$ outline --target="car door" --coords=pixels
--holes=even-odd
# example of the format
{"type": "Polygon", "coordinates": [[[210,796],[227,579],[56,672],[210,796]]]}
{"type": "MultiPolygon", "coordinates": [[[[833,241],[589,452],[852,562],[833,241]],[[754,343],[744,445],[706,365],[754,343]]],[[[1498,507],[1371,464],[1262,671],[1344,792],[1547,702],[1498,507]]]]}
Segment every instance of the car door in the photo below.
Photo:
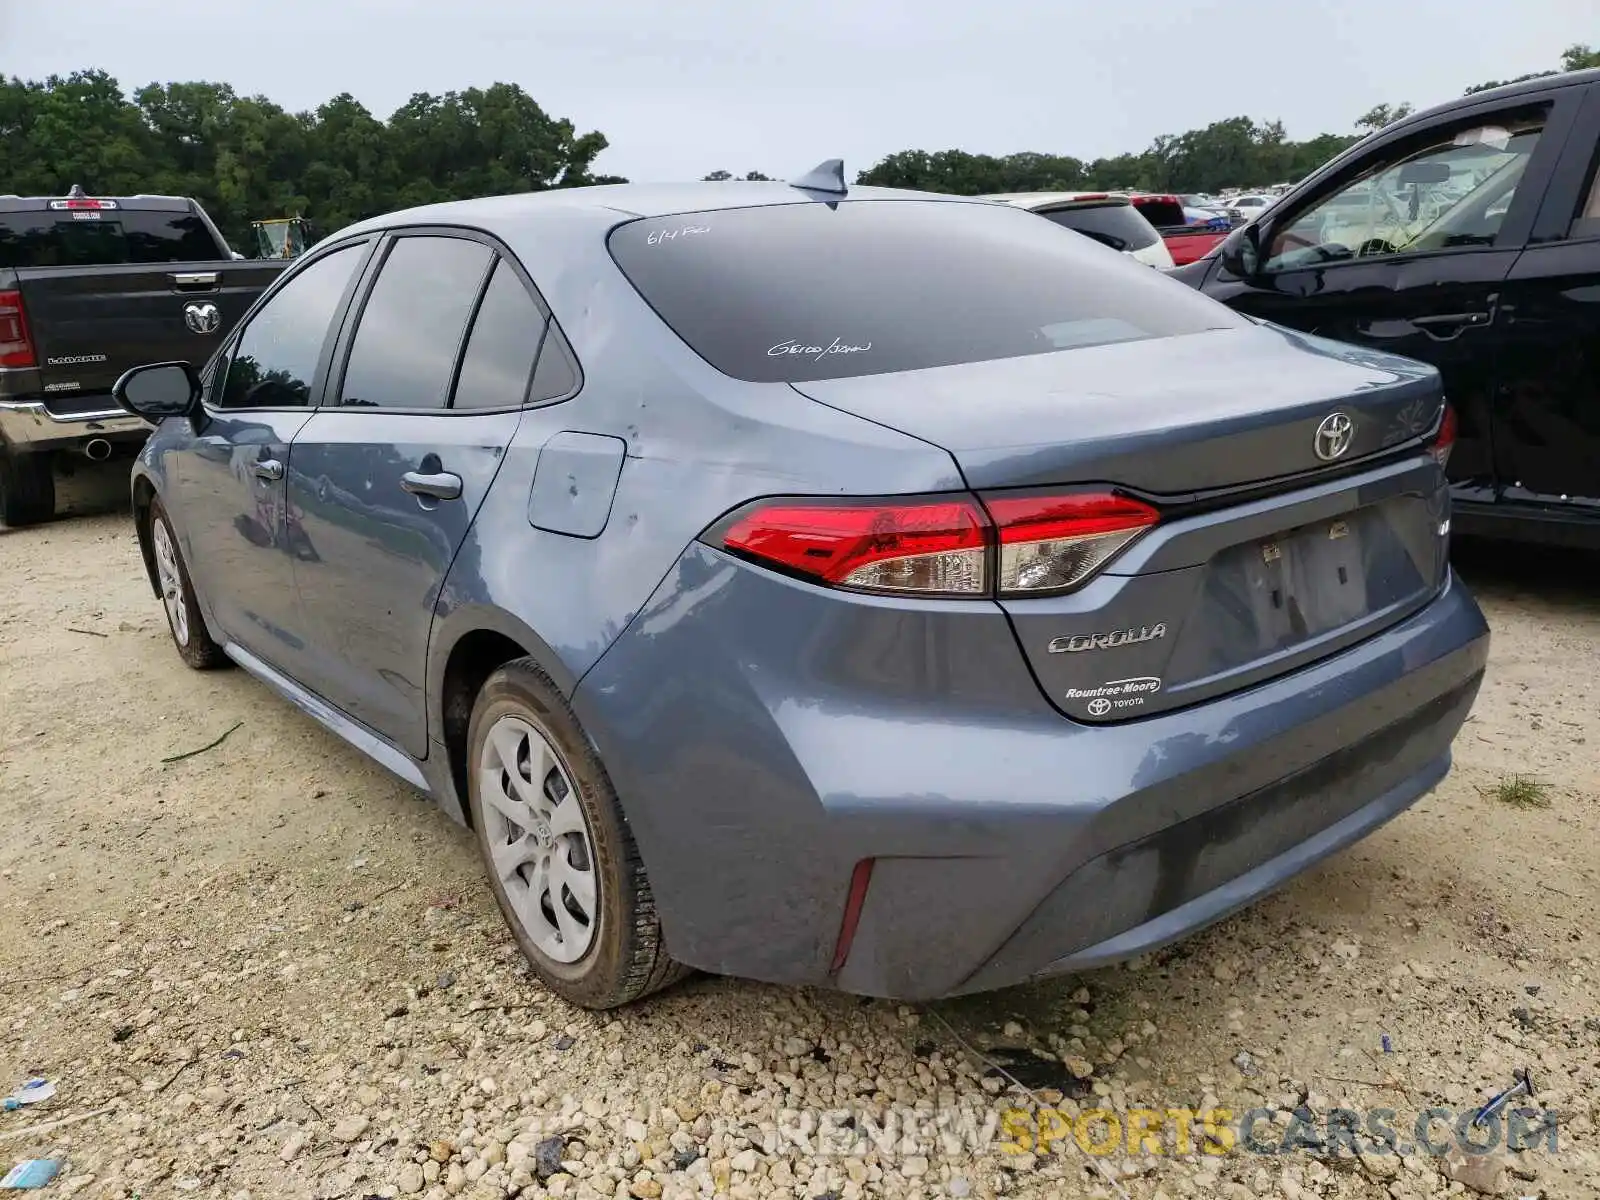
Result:
{"type": "Polygon", "coordinates": [[[1494,501],[1493,406],[1496,359],[1507,329],[1501,303],[1506,280],[1524,245],[1572,109],[1566,98],[1465,108],[1382,139],[1319,187],[1283,204],[1261,223],[1259,263],[1247,279],[1218,270],[1205,289],[1241,311],[1304,331],[1422,360],[1438,367],[1460,421],[1450,469],[1459,500],[1494,501]]]}
{"type": "MultiPolygon", "coordinates": [[[[1583,522],[1600,520],[1600,87],[1591,87],[1551,182],[1529,246],[1507,276],[1503,306],[1509,326],[1496,398],[1495,453],[1509,519],[1521,505],[1535,510],[1527,515],[1549,516],[1560,512],[1583,522]]],[[[1546,534],[1560,541],[1564,523],[1543,522],[1546,534]]]]}
{"type": "Polygon", "coordinates": [[[331,377],[324,404],[297,434],[290,454],[289,507],[317,554],[295,559],[295,581],[302,605],[324,654],[309,685],[325,699],[419,760],[427,753],[425,678],[428,638],[440,589],[517,428],[544,325],[544,316],[516,270],[489,243],[472,235],[435,230],[394,236],[339,353],[343,365],[331,377]]]}
{"type": "Polygon", "coordinates": [[[204,420],[193,439],[173,457],[167,484],[186,539],[186,562],[224,637],[291,676],[298,675],[310,650],[295,595],[284,502],[289,444],[313,413],[312,401],[326,374],[337,327],[371,245],[358,241],[308,260],[257,308],[211,366],[204,420]]]}

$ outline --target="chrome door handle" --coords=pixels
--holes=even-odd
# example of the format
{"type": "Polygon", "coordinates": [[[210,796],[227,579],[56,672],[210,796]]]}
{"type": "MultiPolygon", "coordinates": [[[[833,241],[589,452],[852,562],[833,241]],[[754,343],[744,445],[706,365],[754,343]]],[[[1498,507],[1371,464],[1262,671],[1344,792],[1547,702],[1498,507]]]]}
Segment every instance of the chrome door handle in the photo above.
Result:
{"type": "Polygon", "coordinates": [[[251,469],[254,475],[262,479],[272,481],[281,480],[284,476],[284,467],[281,462],[271,459],[264,459],[253,463],[251,469]]]}
{"type": "Polygon", "coordinates": [[[463,491],[463,482],[460,476],[448,472],[426,473],[411,471],[401,475],[401,488],[415,496],[446,500],[460,499],[463,491]]]}

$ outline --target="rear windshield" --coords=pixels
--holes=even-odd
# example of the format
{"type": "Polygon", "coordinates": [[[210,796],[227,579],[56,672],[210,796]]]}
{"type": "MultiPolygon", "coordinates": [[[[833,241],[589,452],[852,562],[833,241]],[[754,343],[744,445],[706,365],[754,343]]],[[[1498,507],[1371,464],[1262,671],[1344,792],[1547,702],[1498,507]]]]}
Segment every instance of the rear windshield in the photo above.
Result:
{"type": "Polygon", "coordinates": [[[0,212],[0,268],[203,262],[226,257],[203,221],[191,212],[116,210],[81,212],[56,211],[0,212]]]}
{"type": "Polygon", "coordinates": [[[1031,212],[999,204],[913,201],[847,201],[719,210],[632,221],[613,230],[608,245],[618,266],[676,334],[722,373],[758,382],[797,382],[905,371],[1236,327],[1243,322],[1228,309],[1176,280],[1062,234],[1031,212]]]}
{"type": "Polygon", "coordinates": [[[1156,244],[1160,239],[1153,227],[1130,203],[1059,209],[1042,211],[1040,215],[1056,223],[1076,230],[1118,251],[1136,251],[1156,244]]]}
{"type": "Polygon", "coordinates": [[[1180,227],[1186,225],[1186,216],[1180,203],[1171,199],[1143,199],[1135,202],[1140,211],[1152,225],[1158,228],[1180,227]]]}

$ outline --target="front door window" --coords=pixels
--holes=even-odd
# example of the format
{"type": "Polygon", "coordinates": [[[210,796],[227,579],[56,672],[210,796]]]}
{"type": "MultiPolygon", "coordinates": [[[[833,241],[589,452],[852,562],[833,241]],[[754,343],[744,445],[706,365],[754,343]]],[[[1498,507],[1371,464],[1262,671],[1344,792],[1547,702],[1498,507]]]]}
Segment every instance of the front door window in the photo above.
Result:
{"type": "Polygon", "coordinates": [[[1273,235],[1264,269],[1271,272],[1410,253],[1493,245],[1543,129],[1547,113],[1542,108],[1431,132],[1420,145],[1415,140],[1396,144],[1392,153],[1373,159],[1363,173],[1313,205],[1273,235]]]}

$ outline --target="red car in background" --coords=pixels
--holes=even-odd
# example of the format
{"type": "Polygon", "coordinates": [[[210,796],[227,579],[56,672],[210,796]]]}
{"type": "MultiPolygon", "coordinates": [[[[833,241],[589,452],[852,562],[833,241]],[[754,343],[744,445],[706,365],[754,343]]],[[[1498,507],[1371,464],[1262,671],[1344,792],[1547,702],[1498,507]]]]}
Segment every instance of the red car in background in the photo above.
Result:
{"type": "Polygon", "coordinates": [[[1135,194],[1130,196],[1132,202],[1159,232],[1172,257],[1175,266],[1181,266],[1201,259],[1225,239],[1232,226],[1223,217],[1209,224],[1195,225],[1187,222],[1181,197],[1169,194],[1135,194]]]}

